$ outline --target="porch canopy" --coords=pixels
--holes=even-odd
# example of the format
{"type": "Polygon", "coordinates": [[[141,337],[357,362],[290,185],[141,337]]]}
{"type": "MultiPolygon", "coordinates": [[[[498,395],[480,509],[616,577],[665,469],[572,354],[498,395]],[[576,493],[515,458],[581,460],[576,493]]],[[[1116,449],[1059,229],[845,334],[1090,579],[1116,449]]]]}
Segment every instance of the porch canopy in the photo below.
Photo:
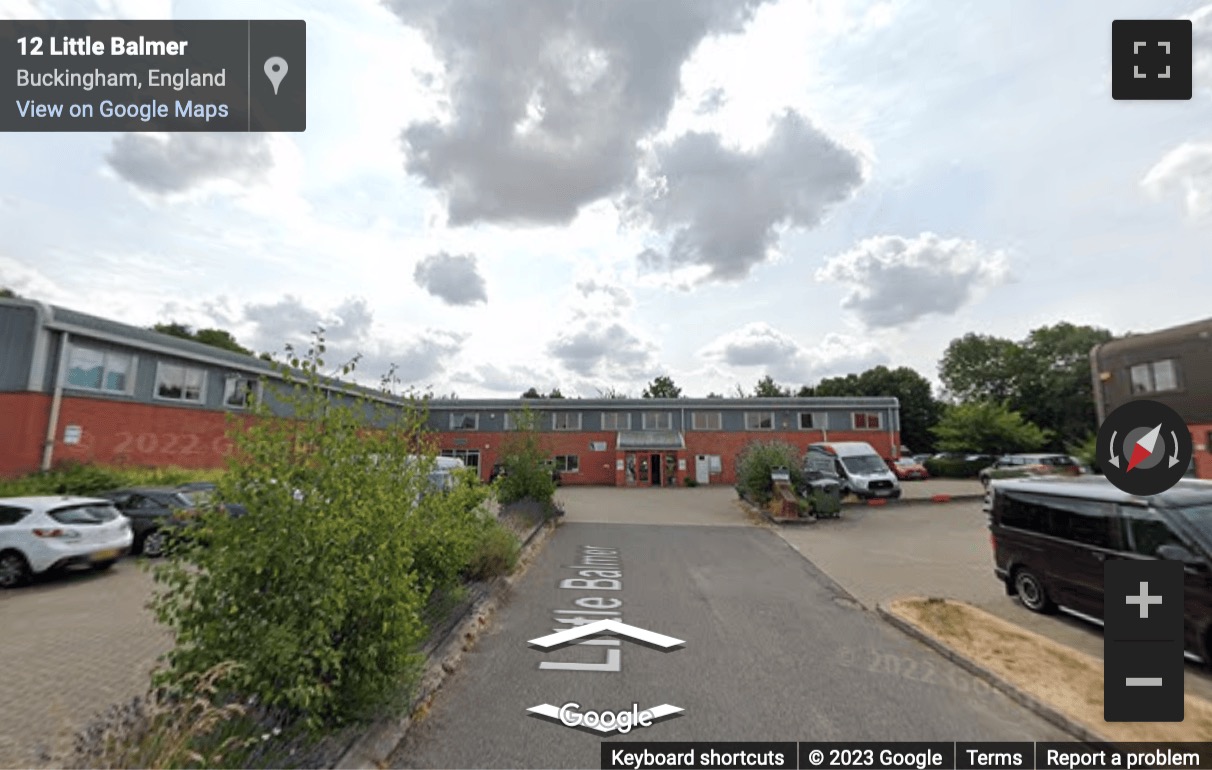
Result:
{"type": "Polygon", "coordinates": [[[618,433],[616,446],[618,450],[626,451],[669,450],[685,450],[685,443],[683,433],[676,431],[644,430],[646,431],[622,431],[618,433]]]}

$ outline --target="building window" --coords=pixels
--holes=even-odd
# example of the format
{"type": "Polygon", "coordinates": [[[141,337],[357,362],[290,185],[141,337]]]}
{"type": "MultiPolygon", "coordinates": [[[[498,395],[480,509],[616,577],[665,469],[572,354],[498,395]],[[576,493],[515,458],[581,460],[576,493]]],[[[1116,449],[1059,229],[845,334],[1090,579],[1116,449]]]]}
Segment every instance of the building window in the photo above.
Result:
{"type": "Polygon", "coordinates": [[[798,425],[800,430],[815,430],[823,428],[824,423],[824,419],[812,413],[799,413],[798,420],[798,425]]]}
{"type": "Polygon", "coordinates": [[[554,464],[556,469],[562,473],[574,473],[579,472],[579,456],[575,455],[559,455],[554,458],[554,464]]]}
{"type": "Polygon", "coordinates": [[[857,430],[878,430],[882,428],[882,421],[880,413],[871,413],[855,412],[853,415],[853,427],[857,430]]]}
{"type": "Polygon", "coordinates": [[[692,415],[692,426],[693,430],[708,430],[717,431],[722,429],[722,415],[718,412],[694,412],[692,415]]]}
{"type": "Polygon", "coordinates": [[[591,441],[590,444],[590,450],[596,452],[603,452],[607,450],[607,442],[603,441],[591,441]]]}
{"type": "Polygon", "coordinates": [[[773,412],[747,412],[745,415],[745,424],[746,430],[773,430],[775,421],[775,417],[773,412]]]}
{"type": "Polygon", "coordinates": [[[467,468],[474,469],[479,476],[480,450],[470,450],[456,449],[454,450],[445,450],[441,451],[441,455],[445,457],[454,458],[462,460],[467,468]]]}
{"type": "Polygon", "coordinates": [[[603,412],[601,417],[602,421],[602,430],[630,430],[631,426],[631,414],[619,412],[603,412]]]}
{"type": "Polygon", "coordinates": [[[206,374],[205,369],[161,362],[157,365],[157,374],[155,394],[157,398],[195,403],[203,403],[206,374]]]}
{"type": "Polygon", "coordinates": [[[553,429],[566,431],[577,430],[581,430],[581,414],[570,412],[555,412],[552,416],[553,429]]]}
{"type": "Polygon", "coordinates": [[[73,344],[70,349],[66,385],[73,388],[99,390],[120,393],[129,393],[134,369],[134,355],[103,350],[73,344]]]}
{"type": "Polygon", "coordinates": [[[1177,363],[1173,358],[1159,361],[1136,365],[1130,368],[1130,376],[1132,392],[1137,394],[1178,390],[1178,378],[1177,363]]]}
{"type": "Polygon", "coordinates": [[[256,402],[259,383],[256,378],[241,376],[229,376],[225,382],[224,405],[229,408],[236,409],[244,409],[253,406],[256,402]]]}
{"type": "Polygon", "coordinates": [[[668,412],[648,412],[643,414],[643,430],[672,430],[672,413],[668,412]]]}
{"type": "Polygon", "coordinates": [[[479,415],[476,413],[452,413],[450,416],[450,429],[454,430],[473,431],[478,429],[478,419],[479,415]]]}

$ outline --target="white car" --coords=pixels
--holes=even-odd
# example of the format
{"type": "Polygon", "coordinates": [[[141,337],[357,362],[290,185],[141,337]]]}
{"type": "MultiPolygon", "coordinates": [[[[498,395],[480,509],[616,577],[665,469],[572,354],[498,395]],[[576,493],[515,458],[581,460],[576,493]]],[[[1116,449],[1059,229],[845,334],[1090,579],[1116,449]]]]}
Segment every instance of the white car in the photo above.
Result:
{"type": "Polygon", "coordinates": [[[0,588],[11,588],[24,584],[32,575],[67,566],[87,565],[96,570],[108,569],[131,548],[133,537],[129,520],[118,511],[110,501],[95,498],[45,496],[0,498],[0,588]]]}

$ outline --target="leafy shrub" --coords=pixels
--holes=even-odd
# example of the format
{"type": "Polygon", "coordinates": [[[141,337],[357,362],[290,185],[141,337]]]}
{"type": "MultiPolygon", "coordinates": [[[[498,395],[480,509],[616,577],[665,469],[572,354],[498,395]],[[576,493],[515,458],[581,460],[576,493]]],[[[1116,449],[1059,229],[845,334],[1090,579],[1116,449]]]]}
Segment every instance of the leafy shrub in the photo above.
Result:
{"type": "Polygon", "coordinates": [[[490,489],[462,478],[450,492],[433,493],[428,476],[435,465],[435,449],[426,431],[423,405],[387,407],[360,394],[331,398],[321,377],[323,341],[320,335],[303,361],[293,357],[281,372],[287,385],[274,384],[274,400],[290,408],[295,419],[273,418],[264,404],[255,407],[259,420],[232,422],[233,454],[218,487],[219,500],[242,503],[250,514],[236,518],[207,513],[196,530],[209,548],[190,541],[155,566],[155,579],[163,588],[152,601],[156,617],[171,628],[176,642],[155,684],[169,686],[227,660],[237,664],[223,685],[269,709],[283,709],[313,732],[344,724],[405,703],[421,661],[419,646],[429,632],[422,616],[432,591],[457,579],[475,553],[486,515],[482,505],[490,489]]]}
{"type": "Polygon", "coordinates": [[[48,472],[31,474],[15,479],[0,479],[0,496],[76,495],[88,496],[116,488],[132,486],[174,486],[193,481],[215,481],[223,475],[223,470],[196,470],[170,467],[164,468],[118,467],[77,463],[65,463],[48,472]]]}
{"type": "Polygon", "coordinates": [[[931,477],[940,478],[976,478],[979,472],[990,465],[990,461],[967,461],[962,459],[932,458],[925,461],[925,466],[931,477]]]}
{"type": "Polygon", "coordinates": [[[1096,473],[1102,472],[1097,459],[1097,434],[1090,434],[1082,441],[1072,445],[1067,448],[1068,453],[1074,457],[1081,463],[1096,473]]]}
{"type": "Polygon", "coordinates": [[[783,442],[772,441],[768,442],[756,441],[747,445],[737,457],[737,488],[742,496],[762,506],[767,505],[772,497],[773,489],[772,472],[777,468],[784,468],[789,471],[793,488],[798,488],[803,484],[802,455],[800,450],[794,446],[783,442]]]}
{"type": "Polygon", "coordinates": [[[516,565],[520,552],[520,544],[516,535],[494,521],[482,529],[464,573],[468,580],[481,581],[510,573],[516,565]]]}
{"type": "Polygon", "coordinates": [[[683,480],[686,487],[697,487],[698,483],[696,479],[692,477],[687,477],[683,480]]]}
{"type": "Polygon", "coordinates": [[[524,500],[532,500],[543,503],[551,503],[556,490],[548,455],[538,428],[539,416],[528,408],[513,415],[516,428],[503,442],[501,460],[504,470],[503,475],[497,479],[497,496],[500,502],[507,505],[524,500]]]}

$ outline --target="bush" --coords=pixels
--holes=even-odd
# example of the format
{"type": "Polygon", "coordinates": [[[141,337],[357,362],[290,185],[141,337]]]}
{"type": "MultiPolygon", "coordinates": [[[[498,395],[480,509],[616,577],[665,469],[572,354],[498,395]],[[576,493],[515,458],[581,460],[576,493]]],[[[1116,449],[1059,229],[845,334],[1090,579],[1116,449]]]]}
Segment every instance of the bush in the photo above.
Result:
{"type": "Polygon", "coordinates": [[[222,476],[223,470],[195,470],[170,467],[166,468],[116,467],[79,463],[65,463],[46,473],[36,473],[14,479],[0,479],[0,496],[76,495],[87,496],[122,487],[135,486],[174,486],[193,481],[214,481],[222,476]]]}
{"type": "Polygon", "coordinates": [[[437,453],[424,428],[426,414],[419,403],[408,409],[386,406],[361,395],[331,398],[321,377],[323,342],[319,337],[304,361],[294,357],[281,373],[288,383],[273,398],[291,409],[296,419],[272,418],[264,404],[255,408],[260,420],[231,422],[234,451],[217,491],[219,500],[243,503],[250,515],[237,518],[207,513],[197,528],[203,547],[192,537],[154,567],[161,588],[152,601],[157,619],[171,628],[176,642],[155,682],[169,687],[227,660],[237,665],[222,686],[267,708],[283,710],[312,732],[335,727],[405,703],[422,659],[418,648],[429,632],[422,615],[432,592],[457,580],[475,554],[488,515],[482,505],[491,489],[461,477],[451,492],[433,493],[429,478],[437,453]]]}
{"type": "Polygon", "coordinates": [[[698,483],[696,479],[692,477],[684,477],[684,483],[686,487],[697,487],[698,483]]]}
{"type": "Polygon", "coordinates": [[[758,441],[748,444],[737,457],[737,488],[742,497],[764,507],[772,498],[773,489],[772,472],[777,468],[786,468],[790,473],[793,490],[800,488],[804,483],[801,451],[793,445],[777,441],[765,442],[758,441]]]}
{"type": "Polygon", "coordinates": [[[968,461],[961,459],[933,458],[925,461],[925,467],[932,478],[976,478],[981,470],[992,464],[988,461],[968,461]]]}
{"type": "Polygon", "coordinates": [[[552,502],[556,489],[547,452],[538,429],[539,416],[527,407],[523,411],[512,415],[516,426],[515,431],[503,442],[501,460],[505,472],[497,480],[496,494],[500,502],[506,505],[525,500],[532,500],[546,504],[552,502]]]}
{"type": "Polygon", "coordinates": [[[467,579],[475,581],[483,581],[512,572],[517,563],[521,547],[517,537],[511,532],[494,521],[488,526],[482,529],[464,573],[467,579]]]}

